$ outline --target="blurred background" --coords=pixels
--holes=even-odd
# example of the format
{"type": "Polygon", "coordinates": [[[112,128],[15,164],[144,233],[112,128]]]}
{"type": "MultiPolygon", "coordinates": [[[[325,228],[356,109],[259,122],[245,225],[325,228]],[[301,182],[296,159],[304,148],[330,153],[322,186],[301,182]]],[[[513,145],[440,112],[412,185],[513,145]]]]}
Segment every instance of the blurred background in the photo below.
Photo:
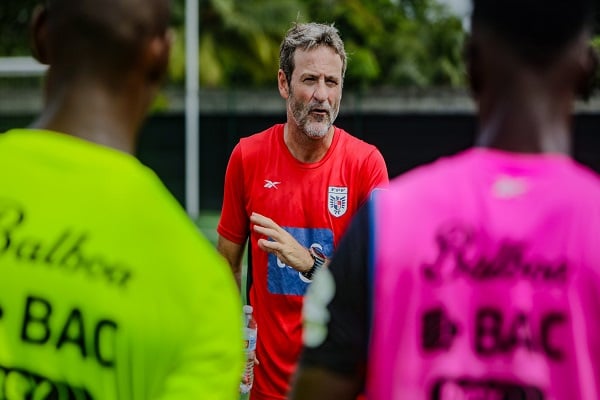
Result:
{"type": "MultiPolygon", "coordinates": [[[[225,168],[231,151],[240,138],[285,121],[284,101],[279,97],[276,81],[280,40],[293,22],[315,21],[335,24],[344,40],[349,57],[341,109],[336,125],[380,148],[392,177],[441,156],[452,154],[472,145],[477,124],[465,81],[465,70],[462,58],[463,44],[468,31],[469,0],[173,0],[174,10],[172,21],[174,42],[168,79],[143,129],[137,153],[142,162],[154,170],[183,206],[187,206],[186,185],[196,191],[198,198],[190,214],[212,230],[221,206],[225,168]],[[192,95],[197,101],[197,142],[193,142],[195,163],[186,165],[186,129],[190,126],[186,122],[186,67],[190,53],[186,48],[186,10],[197,9],[197,36],[187,42],[198,47],[192,54],[199,68],[196,72],[199,89],[193,89],[192,95]]],[[[29,59],[27,25],[36,0],[0,0],[0,131],[29,124],[39,110],[42,102],[43,68],[29,59]]],[[[577,105],[573,154],[581,162],[600,172],[600,100],[596,95],[589,103],[577,105]]]]}

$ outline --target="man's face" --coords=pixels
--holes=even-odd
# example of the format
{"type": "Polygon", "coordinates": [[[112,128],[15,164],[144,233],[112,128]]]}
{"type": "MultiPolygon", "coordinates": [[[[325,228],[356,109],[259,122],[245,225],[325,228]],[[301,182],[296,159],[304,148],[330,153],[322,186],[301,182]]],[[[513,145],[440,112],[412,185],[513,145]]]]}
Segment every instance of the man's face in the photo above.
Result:
{"type": "Polygon", "coordinates": [[[325,136],[333,124],[338,114],[342,91],[342,61],[339,55],[331,48],[324,46],[307,51],[298,49],[294,54],[295,66],[289,86],[288,106],[293,118],[300,129],[310,138],[319,139],[325,136]]]}

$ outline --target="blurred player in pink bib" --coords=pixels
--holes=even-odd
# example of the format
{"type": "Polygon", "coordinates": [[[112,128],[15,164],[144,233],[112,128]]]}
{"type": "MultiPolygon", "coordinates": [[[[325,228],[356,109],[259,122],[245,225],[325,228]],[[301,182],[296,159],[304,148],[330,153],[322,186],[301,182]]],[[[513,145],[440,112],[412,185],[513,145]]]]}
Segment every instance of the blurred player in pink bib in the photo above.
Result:
{"type": "Polygon", "coordinates": [[[600,396],[600,181],[597,175],[569,158],[572,114],[575,98],[588,96],[598,60],[589,44],[594,13],[592,0],[474,0],[470,36],[467,46],[468,73],[480,123],[477,147],[412,171],[392,182],[388,191],[380,192],[356,215],[328,269],[316,276],[305,302],[305,345],[292,399],[351,399],[364,390],[369,400],[409,399],[414,400],[598,400],[600,396]]]}

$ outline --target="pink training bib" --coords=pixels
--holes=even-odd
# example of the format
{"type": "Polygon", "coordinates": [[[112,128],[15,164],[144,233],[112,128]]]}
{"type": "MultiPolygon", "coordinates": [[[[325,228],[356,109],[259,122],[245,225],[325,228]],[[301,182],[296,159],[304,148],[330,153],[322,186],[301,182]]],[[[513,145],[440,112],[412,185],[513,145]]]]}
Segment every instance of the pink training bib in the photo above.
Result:
{"type": "Polygon", "coordinates": [[[374,307],[367,388],[369,400],[409,399],[414,400],[555,400],[599,399],[600,373],[600,183],[595,175],[566,157],[555,155],[517,155],[490,150],[474,149],[417,170],[397,179],[374,203],[374,307]]]}

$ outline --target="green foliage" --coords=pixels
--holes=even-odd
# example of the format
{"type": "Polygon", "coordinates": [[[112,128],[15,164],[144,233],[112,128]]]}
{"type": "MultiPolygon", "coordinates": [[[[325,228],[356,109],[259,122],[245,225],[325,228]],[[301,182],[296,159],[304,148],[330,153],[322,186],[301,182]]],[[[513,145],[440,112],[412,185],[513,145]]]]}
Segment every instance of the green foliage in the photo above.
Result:
{"type": "Polygon", "coordinates": [[[34,6],[39,3],[39,0],[20,0],[16,1],[8,0],[0,0],[0,56],[21,56],[30,54],[28,38],[28,28],[34,6]]]}
{"type": "MultiPolygon", "coordinates": [[[[336,24],[346,44],[349,60],[346,81],[346,87],[364,88],[371,86],[423,86],[436,85],[457,86],[464,83],[460,53],[463,37],[460,21],[449,15],[433,0],[198,0],[200,12],[199,44],[200,82],[203,87],[273,87],[276,83],[280,41],[293,22],[315,21],[336,24]]],[[[29,54],[27,39],[27,25],[34,5],[40,0],[21,0],[17,1],[0,1],[0,56],[29,54]]],[[[185,78],[185,0],[173,0],[172,23],[174,30],[169,76],[172,84],[182,85],[185,78]]]]}
{"type": "MultiPolygon", "coordinates": [[[[600,67],[599,65],[596,69],[594,76],[592,78],[592,93],[596,93],[600,92],[600,67]]],[[[592,46],[598,58],[599,61],[600,59],[600,36],[597,36],[592,42],[592,46]]]]}
{"type": "MultiPolygon", "coordinates": [[[[345,83],[346,88],[362,89],[375,86],[406,87],[448,86],[456,87],[465,85],[465,75],[462,60],[462,51],[465,34],[460,20],[434,0],[199,0],[200,13],[199,44],[200,82],[203,87],[274,87],[276,83],[280,41],[293,22],[315,21],[335,24],[345,42],[349,60],[345,83]]],[[[27,27],[33,8],[40,0],[0,0],[0,56],[29,55],[27,27]]],[[[185,78],[185,0],[173,0],[172,23],[174,30],[169,76],[172,84],[182,85],[185,78]]],[[[600,49],[600,38],[594,42],[600,49]]]]}
{"type": "MultiPolygon", "coordinates": [[[[172,33],[172,41],[169,66],[169,77],[174,82],[183,82],[185,77],[185,46],[184,31],[174,29],[172,33]]],[[[200,47],[201,50],[204,47],[200,47]]]]}
{"type": "Polygon", "coordinates": [[[434,0],[375,0],[368,2],[357,0],[329,0],[329,7],[320,7],[321,1],[311,0],[310,10],[315,20],[326,21],[335,21],[347,45],[354,43],[363,51],[368,51],[372,57],[352,57],[347,78],[347,84],[362,87],[366,85],[389,86],[460,86],[463,82],[462,61],[460,57],[464,35],[460,19],[450,14],[434,0]],[[372,62],[376,62],[376,76],[364,73],[375,69],[359,64],[372,62]]]}
{"type": "Polygon", "coordinates": [[[200,84],[207,87],[250,86],[266,85],[275,81],[278,65],[279,45],[283,34],[289,27],[291,22],[297,18],[298,12],[302,13],[304,8],[301,1],[293,0],[200,0],[200,84]]]}
{"type": "Polygon", "coordinates": [[[348,60],[348,66],[346,74],[346,82],[354,80],[352,77],[360,77],[359,85],[363,88],[377,79],[380,75],[381,68],[373,51],[368,48],[359,46],[352,41],[348,40],[345,44],[348,60]]]}
{"type": "MultiPolygon", "coordinates": [[[[465,84],[461,53],[464,34],[460,21],[433,0],[200,0],[200,52],[200,82],[203,87],[273,87],[276,83],[280,41],[294,21],[302,22],[313,21],[336,24],[345,42],[349,58],[345,87],[362,89],[372,86],[412,87],[439,86],[459,86],[465,84]]],[[[185,77],[185,45],[184,40],[185,0],[174,0],[173,22],[176,31],[171,59],[170,76],[173,83],[182,84],[185,77]]]]}
{"type": "Polygon", "coordinates": [[[161,112],[168,108],[168,104],[169,104],[167,97],[162,93],[158,93],[154,98],[149,110],[149,113],[161,112]]]}

